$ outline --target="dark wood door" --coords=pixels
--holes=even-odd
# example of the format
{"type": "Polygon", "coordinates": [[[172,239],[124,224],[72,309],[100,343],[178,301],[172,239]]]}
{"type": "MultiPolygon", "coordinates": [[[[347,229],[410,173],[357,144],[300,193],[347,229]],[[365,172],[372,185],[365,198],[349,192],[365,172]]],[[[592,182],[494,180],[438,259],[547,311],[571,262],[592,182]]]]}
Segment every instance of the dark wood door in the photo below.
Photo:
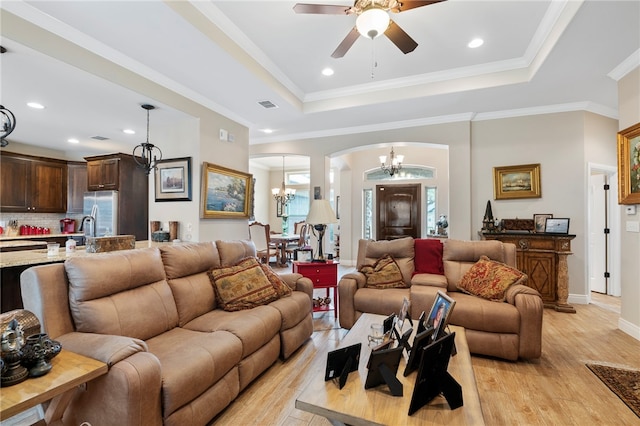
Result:
{"type": "Polygon", "coordinates": [[[377,203],[376,216],[377,240],[387,240],[407,237],[420,238],[420,184],[413,184],[411,185],[376,185],[377,203]]]}

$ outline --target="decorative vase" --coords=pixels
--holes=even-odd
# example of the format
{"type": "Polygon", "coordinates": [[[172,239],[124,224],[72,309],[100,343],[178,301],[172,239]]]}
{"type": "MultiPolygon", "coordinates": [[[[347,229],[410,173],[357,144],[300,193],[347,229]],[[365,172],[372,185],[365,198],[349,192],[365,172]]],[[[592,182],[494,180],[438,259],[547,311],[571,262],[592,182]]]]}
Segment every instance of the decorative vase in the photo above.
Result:
{"type": "Polygon", "coordinates": [[[22,349],[23,354],[22,359],[22,365],[29,369],[29,375],[32,377],[38,377],[47,374],[52,368],[50,362],[61,350],[61,343],[50,339],[46,333],[39,333],[28,337],[26,343],[22,349]]]}

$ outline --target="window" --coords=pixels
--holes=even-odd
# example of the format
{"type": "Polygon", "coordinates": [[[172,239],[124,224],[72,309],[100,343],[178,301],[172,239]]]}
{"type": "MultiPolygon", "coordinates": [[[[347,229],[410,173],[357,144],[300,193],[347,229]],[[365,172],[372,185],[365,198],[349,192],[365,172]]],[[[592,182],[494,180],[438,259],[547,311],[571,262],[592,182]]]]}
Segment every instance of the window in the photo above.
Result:
{"type": "Polygon", "coordinates": [[[364,239],[373,239],[373,189],[364,189],[363,192],[363,230],[362,234],[364,239]]]}
{"type": "Polygon", "coordinates": [[[437,209],[436,200],[436,187],[425,187],[425,197],[426,203],[425,207],[426,217],[426,228],[428,234],[436,233],[436,213],[437,209]]]}
{"type": "Polygon", "coordinates": [[[430,167],[413,165],[411,166],[405,166],[393,176],[387,174],[379,168],[369,171],[365,173],[365,179],[372,181],[388,180],[429,179],[434,178],[434,169],[430,167]]]}
{"type": "Polygon", "coordinates": [[[289,202],[287,207],[289,216],[289,222],[291,227],[294,223],[306,220],[309,208],[309,188],[303,189],[296,189],[296,193],[294,199],[289,202]]]}

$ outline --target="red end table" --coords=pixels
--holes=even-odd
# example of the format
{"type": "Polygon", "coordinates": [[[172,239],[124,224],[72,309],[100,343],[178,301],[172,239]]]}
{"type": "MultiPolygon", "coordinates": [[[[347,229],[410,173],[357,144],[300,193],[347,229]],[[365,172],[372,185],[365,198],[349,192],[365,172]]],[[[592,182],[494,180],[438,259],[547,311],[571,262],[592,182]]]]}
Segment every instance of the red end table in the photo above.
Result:
{"type": "Polygon", "coordinates": [[[338,280],[337,267],[339,262],[331,260],[324,262],[307,262],[293,261],[293,272],[298,273],[308,278],[312,281],[314,289],[326,289],[326,297],[330,296],[330,289],[333,289],[333,299],[330,305],[314,306],[313,311],[316,312],[334,311],[334,318],[337,318],[339,305],[337,288],[338,280]]]}

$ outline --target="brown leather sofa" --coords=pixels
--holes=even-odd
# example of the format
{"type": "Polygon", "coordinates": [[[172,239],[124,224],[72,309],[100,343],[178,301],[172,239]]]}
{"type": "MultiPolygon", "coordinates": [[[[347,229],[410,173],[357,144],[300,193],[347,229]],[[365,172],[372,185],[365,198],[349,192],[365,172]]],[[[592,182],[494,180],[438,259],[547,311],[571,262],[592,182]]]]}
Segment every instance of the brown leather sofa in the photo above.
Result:
{"type": "Polygon", "coordinates": [[[95,425],[205,425],[234,400],[238,394],[280,357],[286,359],[312,335],[312,282],[298,274],[284,274],[280,277],[294,290],[291,295],[252,309],[230,312],[217,308],[214,290],[207,272],[212,268],[231,266],[247,256],[255,256],[255,247],[251,241],[217,241],[217,242],[170,245],[155,248],[121,251],[92,256],[70,258],[65,263],[39,266],[28,269],[20,276],[24,307],[38,316],[45,331],[66,349],[108,363],[109,373],[88,383],[85,389],[77,391],[63,416],[63,424],[76,425],[86,422],[95,425]]]}
{"type": "Polygon", "coordinates": [[[410,300],[410,315],[416,319],[422,311],[429,312],[439,289],[457,301],[448,323],[465,327],[467,340],[471,353],[498,357],[510,360],[539,358],[541,354],[543,303],[540,295],[536,290],[521,284],[512,285],[507,291],[505,303],[492,301],[458,291],[457,285],[462,277],[482,255],[511,266],[516,267],[516,245],[493,241],[465,241],[448,239],[443,241],[443,258],[444,275],[425,273],[414,274],[414,241],[411,237],[388,241],[359,240],[357,267],[358,272],[363,265],[372,265],[384,254],[391,254],[400,268],[407,288],[374,289],[365,287],[366,281],[365,275],[359,272],[350,273],[343,276],[338,285],[340,304],[339,318],[341,327],[350,329],[363,312],[385,315],[399,311],[404,297],[410,300]]]}

